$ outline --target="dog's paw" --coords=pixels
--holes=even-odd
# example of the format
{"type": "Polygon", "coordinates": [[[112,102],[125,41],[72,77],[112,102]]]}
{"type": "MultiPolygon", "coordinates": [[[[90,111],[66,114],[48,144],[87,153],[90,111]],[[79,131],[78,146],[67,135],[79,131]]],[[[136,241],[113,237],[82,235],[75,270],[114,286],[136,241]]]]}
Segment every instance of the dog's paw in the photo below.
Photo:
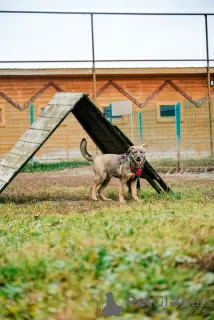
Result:
{"type": "Polygon", "coordinates": [[[105,198],[101,200],[107,201],[111,201],[113,200],[109,198],[105,198]]]}
{"type": "Polygon", "coordinates": [[[102,196],[100,195],[101,200],[106,201],[110,201],[113,200],[104,196],[102,196]]]}
{"type": "Polygon", "coordinates": [[[118,201],[122,204],[125,204],[127,202],[123,199],[121,199],[118,201]]]}
{"type": "Polygon", "coordinates": [[[98,201],[98,198],[92,198],[93,201],[98,201]]]}
{"type": "Polygon", "coordinates": [[[139,201],[141,200],[137,197],[133,197],[133,200],[135,201],[139,201]]]}

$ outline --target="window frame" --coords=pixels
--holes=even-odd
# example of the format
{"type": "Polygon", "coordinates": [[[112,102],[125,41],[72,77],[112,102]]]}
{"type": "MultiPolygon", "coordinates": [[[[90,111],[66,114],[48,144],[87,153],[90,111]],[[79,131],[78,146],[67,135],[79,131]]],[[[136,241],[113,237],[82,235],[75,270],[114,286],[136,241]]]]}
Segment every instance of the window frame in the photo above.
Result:
{"type": "MultiPolygon", "coordinates": [[[[174,105],[174,106],[179,102],[177,101],[159,101],[158,100],[156,109],[157,113],[157,122],[172,123],[176,123],[175,116],[169,116],[161,117],[160,112],[160,107],[163,106],[170,106],[174,105]]],[[[180,101],[181,122],[185,121],[184,120],[183,113],[183,106],[181,102],[180,101]]]]}

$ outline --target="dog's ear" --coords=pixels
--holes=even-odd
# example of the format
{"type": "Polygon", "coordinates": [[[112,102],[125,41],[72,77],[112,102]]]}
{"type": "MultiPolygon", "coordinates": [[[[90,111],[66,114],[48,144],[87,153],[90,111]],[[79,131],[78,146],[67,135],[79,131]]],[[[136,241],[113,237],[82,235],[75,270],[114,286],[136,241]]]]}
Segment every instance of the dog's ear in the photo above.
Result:
{"type": "Polygon", "coordinates": [[[141,147],[147,148],[149,146],[146,144],[142,144],[141,147]]]}
{"type": "Polygon", "coordinates": [[[134,146],[130,146],[127,152],[128,153],[129,153],[133,150],[134,146]]]}

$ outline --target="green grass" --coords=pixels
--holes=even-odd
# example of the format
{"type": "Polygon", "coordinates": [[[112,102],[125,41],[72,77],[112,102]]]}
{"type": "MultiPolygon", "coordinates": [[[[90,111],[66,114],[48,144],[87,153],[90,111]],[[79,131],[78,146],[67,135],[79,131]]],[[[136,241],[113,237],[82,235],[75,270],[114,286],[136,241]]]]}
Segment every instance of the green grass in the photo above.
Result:
{"type": "Polygon", "coordinates": [[[68,162],[62,161],[64,162],[50,163],[38,163],[40,162],[28,163],[22,170],[22,172],[39,172],[52,171],[56,171],[63,170],[69,168],[78,168],[82,166],[86,166],[91,164],[87,161],[66,161],[68,162]]]}
{"type": "MultiPolygon", "coordinates": [[[[35,172],[56,171],[63,170],[69,168],[77,168],[83,166],[87,166],[91,164],[87,161],[61,161],[63,162],[49,163],[44,163],[34,162],[33,164],[29,162],[22,170],[22,172],[31,172],[29,173],[35,172]]],[[[205,167],[214,166],[214,158],[210,157],[206,157],[208,158],[196,159],[191,159],[181,160],[181,167],[187,167],[191,168],[196,166],[205,167]]],[[[177,167],[177,161],[172,159],[163,159],[159,160],[156,160],[150,161],[151,165],[155,167],[157,170],[161,172],[163,168],[163,170],[167,171],[167,168],[176,167],[177,167]]]]}
{"type": "MultiPolygon", "coordinates": [[[[129,201],[124,205],[117,204],[117,190],[112,187],[108,189],[108,196],[114,200],[108,203],[89,201],[89,187],[70,188],[54,186],[47,189],[33,190],[32,196],[21,194],[17,195],[5,194],[1,196],[0,217],[0,319],[71,320],[95,320],[96,304],[93,299],[103,292],[112,291],[117,304],[124,307],[124,313],[119,316],[108,319],[138,320],[147,319],[214,319],[214,270],[205,261],[213,254],[214,248],[214,187],[210,181],[200,185],[180,183],[175,179],[173,189],[176,193],[160,196],[149,188],[144,188],[141,193],[141,201],[137,203],[129,201]],[[189,298],[194,302],[201,303],[200,307],[192,306],[183,309],[172,305],[163,308],[156,306],[136,308],[136,304],[126,307],[126,300],[128,296],[139,298],[163,296],[174,297],[180,300],[182,297],[189,298]]],[[[100,299],[103,304],[105,296],[103,294],[100,299]]]]}

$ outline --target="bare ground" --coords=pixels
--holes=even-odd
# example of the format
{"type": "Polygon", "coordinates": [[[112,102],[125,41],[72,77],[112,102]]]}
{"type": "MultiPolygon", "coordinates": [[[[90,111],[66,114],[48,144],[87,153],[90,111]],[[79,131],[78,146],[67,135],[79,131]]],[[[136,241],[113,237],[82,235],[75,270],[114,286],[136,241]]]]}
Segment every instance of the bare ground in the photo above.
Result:
{"type": "MultiPolygon", "coordinates": [[[[58,185],[62,187],[90,187],[93,182],[93,171],[92,166],[86,166],[86,167],[67,169],[60,171],[48,172],[26,173],[20,173],[10,185],[10,187],[3,192],[6,194],[10,194],[12,189],[14,195],[14,190],[23,192],[42,187],[43,188],[58,185]]],[[[186,186],[197,184],[199,183],[205,185],[210,183],[214,183],[214,172],[206,173],[188,173],[178,174],[180,173],[172,174],[160,174],[163,179],[170,185],[181,187],[185,185],[186,186]]],[[[109,186],[118,186],[118,180],[114,178],[110,182],[109,186]]],[[[146,181],[141,179],[141,184],[145,186],[149,186],[146,181]]]]}
{"type": "MultiPolygon", "coordinates": [[[[91,166],[84,167],[71,169],[66,169],[62,171],[47,172],[27,173],[20,173],[12,182],[2,195],[7,196],[17,196],[23,194],[28,195],[37,193],[41,189],[43,190],[48,189],[53,187],[68,188],[86,187],[90,188],[93,182],[93,171],[91,166]]],[[[170,174],[160,174],[162,177],[171,188],[177,188],[196,186],[206,186],[214,184],[214,173],[210,173],[198,173],[170,174]]],[[[109,187],[118,187],[118,180],[114,178],[110,181],[109,187]]],[[[145,179],[141,179],[142,188],[152,188],[145,179]]]]}

